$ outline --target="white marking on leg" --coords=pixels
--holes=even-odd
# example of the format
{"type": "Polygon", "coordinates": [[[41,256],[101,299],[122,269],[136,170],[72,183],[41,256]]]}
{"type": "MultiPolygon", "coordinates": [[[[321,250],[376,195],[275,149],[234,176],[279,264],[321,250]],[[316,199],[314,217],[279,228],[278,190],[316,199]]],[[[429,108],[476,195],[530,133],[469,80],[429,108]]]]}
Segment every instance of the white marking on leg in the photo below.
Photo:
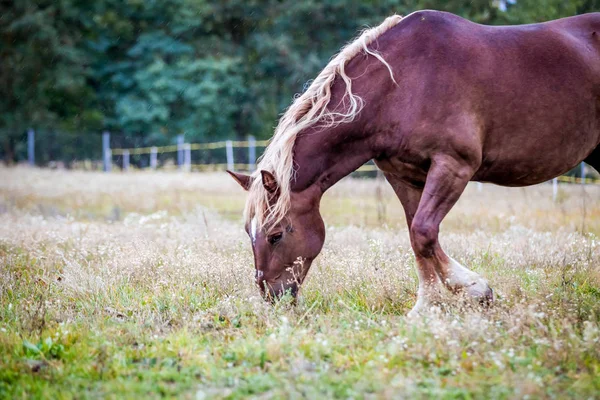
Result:
{"type": "Polygon", "coordinates": [[[414,317],[422,313],[427,315],[431,311],[431,307],[439,297],[440,292],[439,291],[441,282],[438,276],[430,277],[424,276],[419,266],[417,269],[417,273],[419,281],[419,285],[417,293],[417,300],[414,306],[407,316],[410,318],[414,317]]]}
{"type": "Polygon", "coordinates": [[[407,315],[407,317],[412,318],[416,317],[427,308],[429,302],[426,296],[425,288],[420,285],[417,294],[417,300],[415,304],[411,310],[407,315]]]}
{"type": "Polygon", "coordinates": [[[251,235],[252,241],[254,244],[256,240],[257,228],[257,218],[256,216],[252,219],[251,224],[251,235]]]}
{"type": "Polygon", "coordinates": [[[448,264],[449,275],[446,280],[446,284],[453,287],[456,286],[460,287],[464,286],[468,286],[472,284],[478,276],[477,274],[463,266],[454,259],[449,256],[449,266],[448,264]]]}
{"type": "Polygon", "coordinates": [[[446,280],[446,285],[453,289],[465,289],[469,295],[476,297],[480,297],[485,295],[489,289],[487,281],[478,274],[463,266],[451,257],[449,257],[450,261],[448,266],[449,274],[448,278],[446,280]]]}

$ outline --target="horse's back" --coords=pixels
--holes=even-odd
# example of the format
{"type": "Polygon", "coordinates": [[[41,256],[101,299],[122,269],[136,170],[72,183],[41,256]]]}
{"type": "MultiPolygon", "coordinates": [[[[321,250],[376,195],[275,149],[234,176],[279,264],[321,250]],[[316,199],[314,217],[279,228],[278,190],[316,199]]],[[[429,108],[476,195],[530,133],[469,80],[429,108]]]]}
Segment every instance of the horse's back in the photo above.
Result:
{"type": "MultiPolygon", "coordinates": [[[[421,11],[410,15],[390,33],[389,44],[398,43],[391,55],[400,75],[407,78],[402,90],[411,91],[410,102],[404,102],[402,108],[408,110],[402,125],[413,131],[419,143],[427,143],[425,130],[447,130],[451,121],[461,120],[456,114],[468,115],[477,129],[474,146],[479,146],[481,154],[481,167],[474,178],[507,185],[525,185],[543,181],[568,170],[589,155],[600,141],[600,13],[587,14],[544,23],[518,26],[483,26],[445,12],[421,11]]],[[[440,140],[434,134],[430,140],[440,140]]],[[[464,135],[456,140],[464,141],[464,135]]]]}
{"type": "Polygon", "coordinates": [[[600,13],[585,14],[542,23],[521,25],[497,26],[481,25],[447,12],[423,10],[411,14],[389,32],[392,48],[396,47],[399,57],[417,58],[428,56],[427,64],[441,62],[446,66],[452,66],[463,71],[469,71],[469,66],[480,67],[488,63],[503,65],[508,61],[519,62],[519,66],[528,67],[527,62],[533,63],[562,57],[562,61],[584,64],[600,77],[600,13]],[[394,42],[401,42],[394,47],[394,42]]]}

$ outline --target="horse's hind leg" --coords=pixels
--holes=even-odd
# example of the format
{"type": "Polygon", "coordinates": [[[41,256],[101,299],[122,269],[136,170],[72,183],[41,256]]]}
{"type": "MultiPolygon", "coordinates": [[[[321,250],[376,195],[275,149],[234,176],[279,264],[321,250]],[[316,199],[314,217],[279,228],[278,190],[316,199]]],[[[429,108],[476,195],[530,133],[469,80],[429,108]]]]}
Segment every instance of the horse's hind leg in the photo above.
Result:
{"type": "Polygon", "coordinates": [[[432,161],[416,212],[410,223],[410,232],[411,242],[418,264],[420,283],[418,302],[409,315],[417,313],[426,303],[428,294],[436,290],[435,286],[440,280],[446,287],[454,292],[464,291],[469,295],[485,302],[492,301],[493,293],[484,278],[464,267],[454,260],[446,255],[439,244],[438,237],[440,223],[457,201],[474,173],[474,168],[463,161],[449,156],[440,156],[432,161]],[[429,271],[436,271],[437,278],[432,278],[429,271]]]}

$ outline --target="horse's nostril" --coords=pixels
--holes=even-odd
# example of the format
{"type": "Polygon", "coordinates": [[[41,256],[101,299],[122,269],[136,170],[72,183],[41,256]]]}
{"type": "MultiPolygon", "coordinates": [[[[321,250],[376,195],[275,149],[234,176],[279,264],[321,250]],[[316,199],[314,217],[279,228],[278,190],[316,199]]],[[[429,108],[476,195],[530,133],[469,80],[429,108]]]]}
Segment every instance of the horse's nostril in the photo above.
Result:
{"type": "Polygon", "coordinates": [[[260,285],[263,280],[264,282],[264,275],[263,271],[261,271],[257,269],[255,272],[255,279],[256,283],[260,285]]]}
{"type": "Polygon", "coordinates": [[[255,271],[255,280],[258,282],[262,280],[264,280],[264,272],[256,268],[255,271]]]}

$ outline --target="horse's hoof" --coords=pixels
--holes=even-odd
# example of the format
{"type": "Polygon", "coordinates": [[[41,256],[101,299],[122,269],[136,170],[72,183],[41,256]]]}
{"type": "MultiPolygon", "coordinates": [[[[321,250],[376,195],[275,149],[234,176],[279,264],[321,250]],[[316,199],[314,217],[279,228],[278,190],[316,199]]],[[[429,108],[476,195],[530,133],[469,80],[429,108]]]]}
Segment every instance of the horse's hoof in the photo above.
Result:
{"type": "Polygon", "coordinates": [[[487,307],[492,305],[494,301],[494,294],[492,288],[488,284],[486,280],[482,278],[480,278],[466,289],[467,294],[472,298],[478,301],[480,305],[487,307]]]}
{"type": "Polygon", "coordinates": [[[420,314],[420,310],[416,309],[413,307],[407,314],[406,316],[408,320],[413,320],[417,319],[420,314]]]}
{"type": "Polygon", "coordinates": [[[468,295],[473,299],[477,301],[481,306],[488,307],[492,305],[494,301],[494,294],[493,290],[490,286],[485,283],[485,287],[479,287],[475,288],[476,285],[471,286],[467,291],[468,295]]]}
{"type": "Polygon", "coordinates": [[[494,300],[494,293],[492,288],[488,286],[486,291],[483,297],[480,297],[479,300],[480,305],[484,306],[485,307],[489,307],[493,304],[494,300]]]}

